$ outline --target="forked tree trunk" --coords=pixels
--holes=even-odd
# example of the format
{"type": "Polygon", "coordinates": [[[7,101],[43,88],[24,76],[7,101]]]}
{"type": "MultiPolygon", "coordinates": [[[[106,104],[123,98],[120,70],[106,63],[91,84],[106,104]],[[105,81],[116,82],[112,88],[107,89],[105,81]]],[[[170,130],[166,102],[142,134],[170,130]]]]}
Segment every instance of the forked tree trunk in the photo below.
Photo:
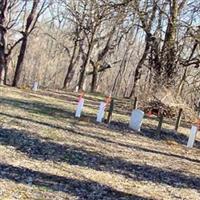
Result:
{"type": "Polygon", "coordinates": [[[36,24],[38,18],[36,17],[37,15],[37,10],[40,0],[34,0],[32,6],[32,8],[27,18],[26,23],[25,31],[23,33],[22,43],[21,45],[20,52],[18,58],[15,72],[13,81],[12,86],[16,87],[19,86],[20,76],[21,78],[21,73],[23,68],[23,64],[27,47],[27,43],[28,37],[31,32],[34,28],[36,24]]]}
{"type": "Polygon", "coordinates": [[[96,63],[92,61],[91,62],[91,63],[93,67],[92,77],[91,88],[91,92],[96,92],[96,91],[98,87],[97,83],[98,81],[98,74],[101,64],[104,60],[106,56],[110,49],[110,44],[116,29],[116,27],[114,26],[109,34],[109,36],[103,49],[98,54],[97,62],[96,63]]]}
{"type": "Polygon", "coordinates": [[[84,57],[83,63],[80,68],[81,68],[80,76],[79,77],[78,86],[79,90],[85,89],[82,87],[84,86],[85,78],[86,68],[89,61],[90,55],[92,51],[93,47],[93,42],[95,30],[92,34],[91,39],[89,43],[88,49],[86,55],[84,57]]]}

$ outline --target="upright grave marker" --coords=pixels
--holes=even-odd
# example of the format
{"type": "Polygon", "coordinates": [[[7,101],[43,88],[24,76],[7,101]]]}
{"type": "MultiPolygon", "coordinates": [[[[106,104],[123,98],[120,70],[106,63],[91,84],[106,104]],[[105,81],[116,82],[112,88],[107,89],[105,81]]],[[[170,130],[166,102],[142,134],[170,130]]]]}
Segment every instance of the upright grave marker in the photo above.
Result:
{"type": "Polygon", "coordinates": [[[100,123],[102,123],[102,122],[104,118],[106,106],[110,103],[111,97],[111,96],[107,97],[106,96],[105,102],[100,102],[99,111],[98,109],[97,117],[96,121],[100,123]]]}
{"type": "Polygon", "coordinates": [[[79,89],[79,86],[76,86],[75,88],[75,92],[78,93],[79,89]]]}
{"type": "Polygon", "coordinates": [[[39,86],[38,82],[34,82],[32,89],[35,93],[38,89],[38,85],[39,86]]]}
{"type": "Polygon", "coordinates": [[[194,125],[192,125],[191,132],[187,145],[188,148],[192,148],[194,144],[198,129],[198,127],[194,125]]]}
{"type": "Polygon", "coordinates": [[[75,115],[75,117],[80,118],[81,117],[82,109],[83,111],[84,101],[84,97],[83,99],[84,95],[84,92],[82,92],[79,97],[78,99],[78,103],[75,115]]]}
{"type": "Polygon", "coordinates": [[[105,104],[105,102],[101,102],[99,108],[97,115],[97,119],[96,120],[97,122],[102,123],[105,113],[106,102],[105,104]]]}
{"type": "Polygon", "coordinates": [[[144,112],[138,109],[134,110],[133,109],[131,116],[131,118],[129,126],[131,129],[138,131],[140,131],[140,130],[144,116],[144,112]]]}

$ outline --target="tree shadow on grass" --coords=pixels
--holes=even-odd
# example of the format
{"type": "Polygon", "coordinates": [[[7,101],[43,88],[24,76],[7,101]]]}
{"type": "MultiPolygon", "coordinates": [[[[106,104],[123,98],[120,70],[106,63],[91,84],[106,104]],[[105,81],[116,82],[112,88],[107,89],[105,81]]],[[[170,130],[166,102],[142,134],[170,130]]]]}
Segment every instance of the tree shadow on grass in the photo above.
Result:
{"type": "MultiPolygon", "coordinates": [[[[0,104],[9,105],[14,107],[19,108],[31,113],[34,113],[42,115],[50,116],[58,119],[59,118],[66,118],[75,119],[75,110],[74,113],[62,108],[57,107],[50,104],[42,103],[33,101],[17,100],[19,99],[6,98],[0,97],[0,104]]],[[[96,121],[95,116],[90,114],[85,114],[83,111],[82,115],[81,120],[87,120],[91,122],[95,122],[96,121]]],[[[67,102],[66,104],[66,109],[67,107],[67,102]]],[[[2,112],[1,114],[3,114],[2,112]]],[[[79,120],[78,118],[77,120],[79,120]]]]}
{"type": "MultiPolygon", "coordinates": [[[[147,127],[144,126],[141,130],[142,133],[141,134],[147,137],[158,140],[169,140],[177,142],[178,144],[182,144],[182,145],[186,146],[189,138],[189,134],[187,135],[186,135],[182,133],[176,133],[172,130],[167,130],[169,129],[162,128],[161,134],[158,136],[156,133],[156,126],[155,128],[151,128],[147,127]]],[[[196,140],[194,144],[194,148],[196,148],[200,149],[200,141],[198,140],[196,140]]]]}
{"type": "Polygon", "coordinates": [[[110,187],[93,181],[85,180],[81,180],[63,177],[63,176],[54,175],[33,170],[23,167],[15,167],[11,165],[5,164],[0,164],[0,179],[7,179],[19,183],[23,184],[34,185],[40,187],[44,187],[50,190],[54,191],[63,192],[67,194],[75,195],[78,199],[83,200],[87,200],[110,199],[114,200],[118,199],[137,200],[150,200],[150,198],[141,197],[136,195],[129,194],[115,190],[115,189],[110,187]]]}
{"type": "MultiPolygon", "coordinates": [[[[172,130],[170,130],[162,128],[161,134],[159,136],[156,132],[156,128],[154,125],[154,127],[143,124],[141,131],[134,131],[131,129],[130,129],[128,124],[127,123],[119,122],[112,122],[109,128],[116,131],[124,133],[124,134],[128,132],[134,134],[140,135],[154,140],[161,141],[171,140],[177,142],[178,144],[187,145],[188,140],[189,138],[189,134],[188,136],[184,134],[180,133],[176,133],[172,130]]],[[[196,140],[194,146],[194,148],[196,148],[200,149],[200,141],[198,140],[196,140]]]]}
{"type": "MultiPolygon", "coordinates": [[[[42,95],[48,96],[64,100],[72,102],[76,102],[77,101],[80,94],[80,93],[67,92],[61,91],[40,91],[39,94],[42,95]]],[[[87,95],[84,96],[85,102],[89,107],[91,104],[91,108],[93,106],[98,106],[100,101],[102,101],[103,98],[95,98],[94,96],[94,98],[87,95]]]]}
{"type": "MultiPolygon", "coordinates": [[[[98,136],[96,132],[93,132],[87,133],[83,130],[84,131],[77,130],[76,125],[76,121],[74,121],[72,122],[73,126],[73,128],[68,127],[64,127],[56,125],[51,124],[46,122],[43,122],[23,117],[11,115],[5,113],[1,113],[0,111],[0,115],[7,116],[5,117],[13,118],[18,120],[27,121],[40,125],[45,126],[52,128],[59,129],[57,130],[67,131],[72,133],[83,137],[87,137],[89,139],[94,139],[99,141],[100,142],[107,143],[113,145],[111,144],[119,145],[117,146],[128,148],[132,150],[136,150],[145,152],[150,153],[158,154],[170,157],[178,158],[179,159],[196,163],[200,163],[200,160],[195,159],[171,153],[169,153],[157,150],[145,148],[143,147],[131,144],[126,144],[121,142],[117,142],[99,135],[98,136]]],[[[79,124],[79,126],[83,126],[85,125],[79,124]]],[[[49,138],[44,138],[47,139],[51,139],[49,138]]]]}
{"type": "Polygon", "coordinates": [[[23,109],[26,111],[33,113],[50,116],[62,118],[74,118],[74,113],[67,111],[66,109],[55,107],[49,104],[36,102],[32,101],[18,100],[19,99],[6,98],[0,97],[0,104],[9,105],[18,108],[23,109]]]}
{"type": "Polygon", "coordinates": [[[66,162],[71,165],[76,165],[93,169],[100,171],[104,171],[109,172],[120,174],[128,178],[139,181],[148,181],[153,182],[159,184],[165,184],[173,187],[180,188],[190,188],[200,190],[200,177],[189,176],[177,171],[171,171],[153,166],[134,164],[131,162],[123,160],[122,158],[103,155],[99,153],[86,150],[81,147],[77,147],[73,145],[64,145],[50,141],[42,139],[35,135],[33,136],[26,132],[19,131],[12,129],[0,129],[0,144],[3,145],[13,146],[16,150],[24,153],[28,156],[34,159],[41,160],[51,160],[55,162],[66,162]]]}
{"type": "MultiPolygon", "coordinates": [[[[106,138],[102,136],[97,135],[96,132],[85,133],[80,131],[76,131],[75,128],[72,130],[69,129],[69,131],[73,132],[74,134],[78,134],[78,135],[86,137],[95,139],[102,142],[110,144],[113,144],[130,149],[135,150],[141,151],[149,153],[158,154],[170,157],[172,158],[172,157],[187,161],[191,162],[198,163],[200,164],[200,160],[187,157],[184,156],[171,153],[169,153],[153,149],[150,149],[135,145],[131,144],[126,144],[121,142],[117,142],[110,139],[106,138]]],[[[81,126],[82,126],[82,124],[78,125],[81,126]]]]}

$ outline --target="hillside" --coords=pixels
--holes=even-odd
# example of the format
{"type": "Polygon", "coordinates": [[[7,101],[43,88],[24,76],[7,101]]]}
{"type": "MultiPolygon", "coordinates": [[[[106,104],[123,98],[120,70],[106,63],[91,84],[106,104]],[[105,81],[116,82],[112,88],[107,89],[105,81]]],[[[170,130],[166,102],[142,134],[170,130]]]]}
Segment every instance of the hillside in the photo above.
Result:
{"type": "Polygon", "coordinates": [[[158,122],[154,119],[145,119],[142,131],[137,133],[128,129],[129,113],[124,110],[114,111],[113,122],[109,125],[95,123],[96,110],[102,97],[90,95],[86,95],[86,105],[84,109],[84,115],[80,120],[73,118],[77,102],[77,94],[60,91],[41,91],[34,93],[28,90],[21,90],[8,87],[0,87],[0,199],[18,199],[22,200],[29,199],[51,199],[58,200],[65,199],[95,200],[102,199],[111,200],[140,199],[149,200],[176,199],[195,200],[200,199],[200,137],[199,135],[193,149],[187,149],[186,144],[189,133],[190,126],[182,126],[177,134],[173,133],[174,121],[165,121],[161,137],[156,137],[155,128],[158,122]]]}

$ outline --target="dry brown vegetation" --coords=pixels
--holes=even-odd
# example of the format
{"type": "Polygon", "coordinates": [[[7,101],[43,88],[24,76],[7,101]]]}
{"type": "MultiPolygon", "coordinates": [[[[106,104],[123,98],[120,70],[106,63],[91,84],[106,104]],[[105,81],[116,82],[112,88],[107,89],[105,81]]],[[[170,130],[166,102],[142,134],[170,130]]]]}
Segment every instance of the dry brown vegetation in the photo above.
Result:
{"type": "Polygon", "coordinates": [[[124,115],[119,109],[118,113],[114,112],[113,122],[109,125],[95,123],[94,119],[97,107],[99,102],[102,97],[90,95],[86,96],[86,106],[84,111],[84,115],[79,121],[73,117],[77,99],[77,94],[60,91],[40,91],[37,93],[5,87],[0,87],[0,195],[1,199],[71,199],[86,199],[90,200],[107,199],[112,199],[116,200],[121,199],[182,199],[195,200],[200,199],[200,139],[198,136],[194,149],[188,149],[185,147],[190,128],[185,127],[181,127],[178,134],[173,133],[173,129],[172,122],[165,122],[161,138],[156,137],[154,128],[157,124],[156,120],[145,119],[143,128],[141,133],[137,133],[128,129],[127,125],[129,118],[128,114],[124,115]]]}
{"type": "Polygon", "coordinates": [[[132,98],[144,95],[145,99],[153,94],[156,98],[160,98],[159,94],[162,85],[162,91],[167,93],[163,88],[167,88],[175,100],[179,100],[195,111],[200,109],[199,95],[200,87],[200,28],[199,24],[200,18],[200,1],[194,0],[73,0],[2,0],[0,7],[0,84],[11,85],[18,87],[25,86],[31,87],[36,81],[40,87],[52,89],[65,89],[70,92],[77,88],[92,92],[99,92],[120,97],[132,98]]]}

